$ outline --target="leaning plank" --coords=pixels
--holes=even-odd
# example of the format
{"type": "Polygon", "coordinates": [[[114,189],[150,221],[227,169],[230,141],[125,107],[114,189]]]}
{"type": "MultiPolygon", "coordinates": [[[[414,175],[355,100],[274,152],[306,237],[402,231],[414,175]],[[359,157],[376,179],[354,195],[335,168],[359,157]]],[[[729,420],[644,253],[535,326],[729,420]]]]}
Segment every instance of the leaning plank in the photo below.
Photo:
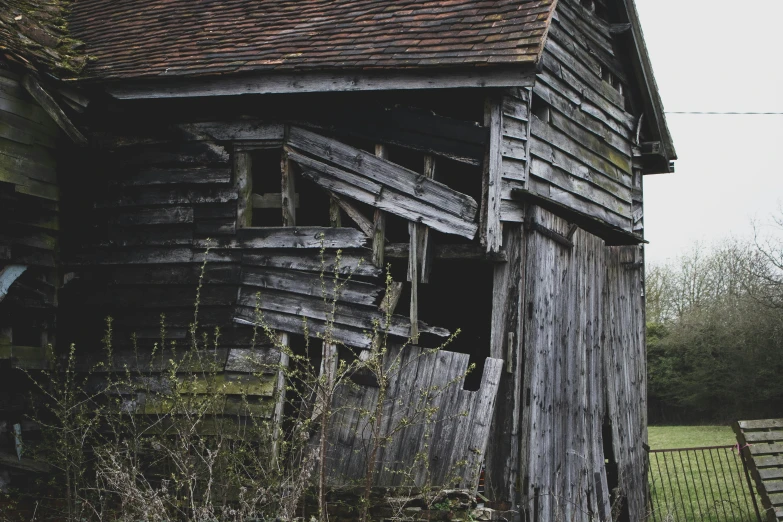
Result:
{"type": "Polygon", "coordinates": [[[427,180],[417,173],[363,151],[326,137],[292,126],[289,137],[288,145],[323,161],[328,162],[394,189],[402,193],[428,202],[464,219],[474,219],[479,206],[471,197],[453,190],[445,185],[432,180],[427,180]]]}
{"type": "Polygon", "coordinates": [[[341,209],[353,220],[362,232],[369,237],[372,237],[374,232],[374,223],[369,220],[352,204],[341,197],[332,194],[332,198],[341,209]]]}
{"type": "Polygon", "coordinates": [[[478,225],[470,220],[465,220],[443,210],[436,206],[391,189],[382,188],[377,195],[357,188],[356,184],[360,181],[360,176],[345,172],[340,176],[349,180],[342,181],[329,175],[324,171],[330,170],[326,164],[317,165],[317,162],[312,162],[315,168],[311,170],[303,170],[302,174],[323,188],[372,206],[378,209],[401,217],[407,220],[424,224],[443,233],[458,235],[472,239],[475,235],[478,225]]]}
{"type": "Polygon", "coordinates": [[[76,143],[80,145],[87,145],[87,140],[70,120],[48,92],[43,88],[36,78],[29,74],[26,74],[21,81],[25,89],[68,136],[76,143]]]}

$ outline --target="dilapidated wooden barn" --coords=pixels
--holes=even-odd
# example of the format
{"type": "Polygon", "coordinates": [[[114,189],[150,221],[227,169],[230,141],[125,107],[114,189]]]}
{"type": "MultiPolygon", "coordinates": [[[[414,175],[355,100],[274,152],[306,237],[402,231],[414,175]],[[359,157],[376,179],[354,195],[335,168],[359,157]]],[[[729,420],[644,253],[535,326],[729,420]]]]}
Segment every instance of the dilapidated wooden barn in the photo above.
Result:
{"type": "MultiPolygon", "coordinates": [[[[460,327],[462,335],[436,358],[424,358],[394,391],[402,398],[414,388],[450,379],[475,362],[477,368],[451,400],[469,413],[462,430],[450,430],[428,451],[445,466],[471,456],[462,473],[463,486],[475,487],[482,468],[490,504],[532,520],[644,520],[647,507],[643,175],[671,172],[675,155],[633,0],[306,0],[149,0],[142,5],[128,0],[0,0],[0,356],[4,359],[0,424],[8,430],[23,414],[12,367],[39,368],[71,342],[87,348],[99,345],[105,315],[113,315],[118,354],[132,348],[121,339],[157,339],[160,313],[166,313],[170,338],[186,338],[201,262],[209,260],[199,309],[203,327],[221,326],[225,379],[242,379],[257,305],[289,343],[302,343],[304,316],[313,335],[326,328],[328,312],[321,297],[319,249],[325,247],[328,266],[341,249],[341,269],[355,274],[340,298],[333,331],[340,343],[358,350],[369,348],[372,322],[383,317],[384,269],[390,265],[396,304],[390,334],[431,347],[460,327]]],[[[279,416],[277,378],[271,374],[253,386],[252,406],[258,415],[279,416]]],[[[337,484],[357,441],[335,434],[331,477],[337,484]]],[[[23,467],[9,438],[0,462],[8,481],[23,467]]],[[[128,400],[145,413],[156,411],[156,401],[130,393],[128,400]]],[[[391,449],[380,456],[387,470],[404,451],[391,449]]],[[[273,361],[279,354],[271,347],[257,349],[254,356],[273,361]]],[[[344,406],[371,396],[370,392],[338,397],[344,406]]],[[[379,474],[377,485],[394,485],[394,475],[379,474]]]]}

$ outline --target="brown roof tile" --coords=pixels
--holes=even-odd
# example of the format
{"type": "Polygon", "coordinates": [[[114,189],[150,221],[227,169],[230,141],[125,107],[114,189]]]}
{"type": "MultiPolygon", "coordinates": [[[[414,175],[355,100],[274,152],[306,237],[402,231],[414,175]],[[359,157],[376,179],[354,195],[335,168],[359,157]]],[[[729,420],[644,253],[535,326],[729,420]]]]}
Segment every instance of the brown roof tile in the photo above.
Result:
{"type": "Polygon", "coordinates": [[[108,79],[121,79],[184,76],[282,70],[379,69],[399,69],[421,67],[458,67],[535,62],[539,56],[555,0],[144,0],[76,0],[72,6],[69,22],[72,35],[86,44],[86,53],[96,60],[88,65],[87,76],[108,79]]]}

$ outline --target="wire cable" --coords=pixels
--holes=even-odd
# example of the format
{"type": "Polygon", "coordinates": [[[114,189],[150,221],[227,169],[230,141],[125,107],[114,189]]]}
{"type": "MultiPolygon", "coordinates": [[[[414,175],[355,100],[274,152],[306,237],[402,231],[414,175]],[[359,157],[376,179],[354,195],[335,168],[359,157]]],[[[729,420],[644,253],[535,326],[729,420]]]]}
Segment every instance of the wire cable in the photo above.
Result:
{"type": "Polygon", "coordinates": [[[783,115],[783,112],[729,112],[707,111],[666,111],[665,114],[684,115],[783,115]]]}

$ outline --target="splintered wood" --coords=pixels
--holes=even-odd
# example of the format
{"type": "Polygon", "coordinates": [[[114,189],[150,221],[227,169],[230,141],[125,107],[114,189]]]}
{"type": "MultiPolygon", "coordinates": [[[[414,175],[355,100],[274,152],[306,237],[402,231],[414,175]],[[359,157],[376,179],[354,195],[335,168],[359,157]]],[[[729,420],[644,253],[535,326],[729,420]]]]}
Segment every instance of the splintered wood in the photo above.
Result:
{"type": "Polygon", "coordinates": [[[475,220],[478,207],[475,200],[444,185],[393,163],[337,141],[303,129],[292,127],[287,142],[289,158],[302,168],[302,174],[324,188],[416,223],[421,223],[439,231],[472,239],[478,228],[475,220]]]}
{"type": "Polygon", "coordinates": [[[468,368],[469,355],[407,346],[390,348],[386,358],[389,382],[387,395],[379,399],[379,388],[365,385],[346,385],[338,387],[333,404],[335,414],[332,420],[326,464],[331,486],[351,485],[365,476],[368,457],[375,441],[380,445],[375,467],[378,471],[372,485],[385,487],[404,486],[420,488],[426,484],[471,489],[477,484],[487,446],[491,420],[503,365],[503,360],[486,358],[480,389],[476,392],[463,390],[463,378],[468,368]],[[380,399],[382,403],[382,416],[374,421],[369,420],[380,399]]]}

